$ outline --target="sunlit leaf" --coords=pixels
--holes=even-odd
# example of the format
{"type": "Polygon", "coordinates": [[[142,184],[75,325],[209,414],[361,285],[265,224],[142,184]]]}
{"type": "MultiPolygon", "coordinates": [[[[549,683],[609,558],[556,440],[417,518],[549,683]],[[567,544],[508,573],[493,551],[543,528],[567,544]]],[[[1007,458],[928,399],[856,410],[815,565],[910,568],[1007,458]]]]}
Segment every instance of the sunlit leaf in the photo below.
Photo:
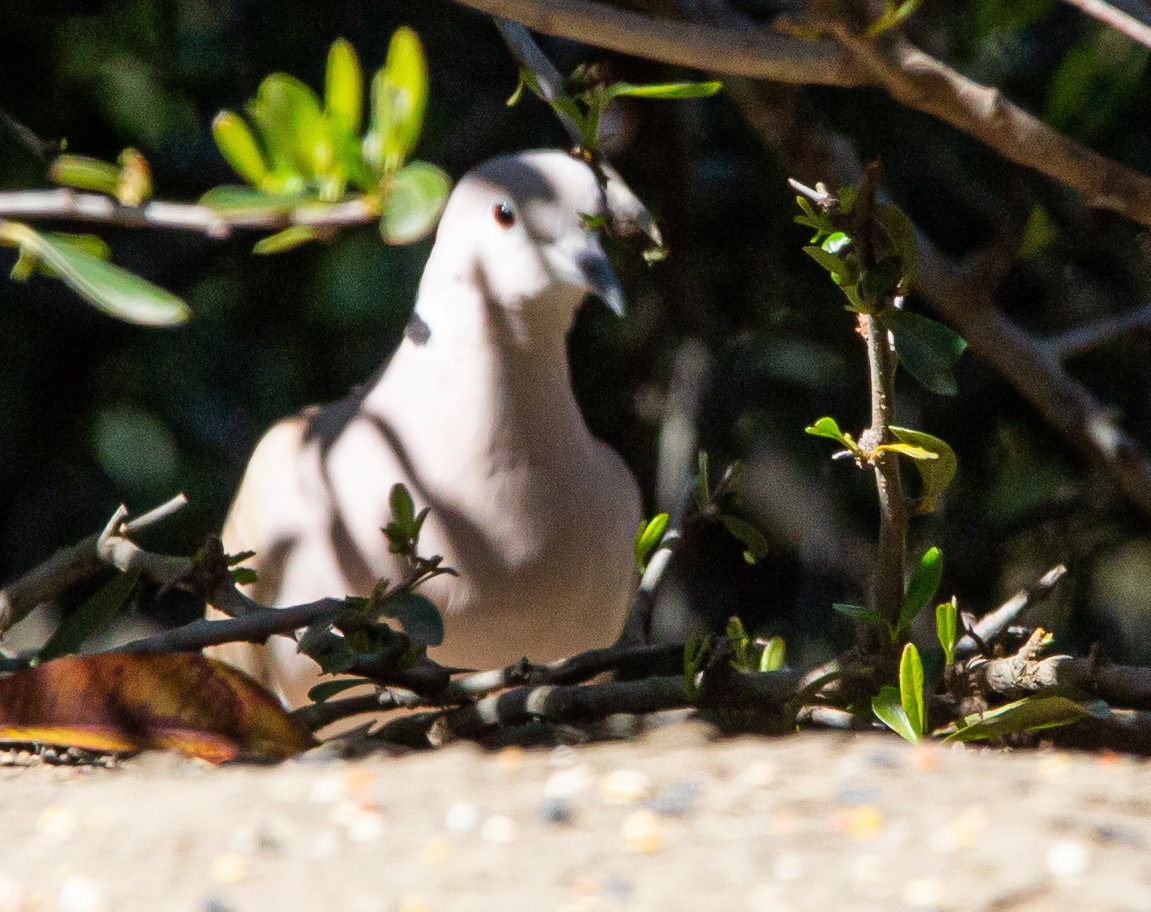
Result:
{"type": "Polygon", "coordinates": [[[380,174],[397,170],[413,151],[420,135],[427,99],[427,64],[418,36],[410,28],[401,27],[393,34],[384,66],[373,77],[371,88],[372,104],[370,128],[364,142],[364,157],[380,174]]]}
{"type": "Polygon", "coordinates": [[[1055,236],[1055,227],[1045,207],[1041,205],[1035,205],[1030,212],[1022,232],[1017,252],[1018,258],[1022,260],[1033,258],[1049,245],[1055,236]]]}
{"type": "Polygon", "coordinates": [[[340,37],[331,46],[327,62],[325,86],[325,111],[354,134],[361,130],[364,89],[362,70],[357,55],[348,41],[340,37]]]}
{"type": "Polygon", "coordinates": [[[0,224],[0,239],[16,244],[46,264],[70,287],[90,303],[112,316],[136,324],[154,326],[172,326],[185,322],[189,315],[188,307],[181,299],[135,275],[99,258],[74,242],[49,234],[41,234],[23,224],[4,222],[0,224]]]}
{"type": "Polygon", "coordinates": [[[919,736],[908,717],[901,700],[899,689],[889,685],[882,688],[877,696],[873,698],[871,704],[874,715],[886,726],[909,742],[914,743],[919,742],[919,736]]]}
{"type": "Polygon", "coordinates": [[[935,595],[942,577],[942,553],[939,548],[933,546],[924,553],[911,578],[904,598],[898,626],[898,630],[906,629],[920,612],[935,595]]]}
{"type": "Polygon", "coordinates": [[[450,179],[440,168],[425,162],[416,161],[405,166],[391,176],[387,199],[380,223],[381,234],[385,241],[394,244],[406,244],[423,238],[434,229],[445,204],[451,187],[450,179]]]}
{"type": "Polygon", "coordinates": [[[760,659],[759,672],[765,672],[778,671],[784,668],[786,660],[786,654],[785,643],[782,637],[777,636],[769,639],[763,648],[760,659]]]}
{"type": "Polygon", "coordinates": [[[687,99],[712,96],[722,89],[722,81],[707,81],[705,82],[684,82],[638,85],[625,82],[617,82],[606,87],[606,93],[609,98],[624,97],[634,97],[650,99],[687,99]]]}
{"type": "Polygon", "coordinates": [[[826,416],[818,419],[811,425],[805,428],[805,433],[815,436],[833,440],[839,443],[847,449],[855,453],[859,452],[858,446],[850,435],[841,431],[835,419],[826,416]]]}
{"type": "Polygon", "coordinates": [[[967,346],[967,342],[949,328],[933,320],[905,310],[890,310],[885,313],[885,318],[893,333],[901,365],[928,389],[943,395],[956,395],[958,390],[953,371],[955,365],[967,346]]]}
{"type": "Polygon", "coordinates": [[[209,190],[200,197],[199,203],[223,214],[234,215],[244,214],[251,215],[266,214],[270,215],[283,214],[307,202],[314,201],[314,197],[310,197],[299,193],[274,193],[239,185],[221,185],[209,190]]]}
{"type": "Polygon", "coordinates": [[[951,600],[937,605],[936,612],[936,630],[938,639],[944,651],[946,665],[951,665],[954,661],[954,648],[958,634],[958,603],[957,598],[953,596],[951,600]]]}
{"type": "Polygon", "coordinates": [[[952,724],[938,733],[947,735],[947,741],[971,741],[1002,737],[1012,734],[1039,730],[1071,724],[1091,714],[1093,708],[1061,694],[1033,695],[984,712],[967,716],[961,725],[952,724]]]}
{"type": "Polygon", "coordinates": [[[641,521],[634,543],[634,556],[638,571],[643,572],[653,551],[662,540],[669,521],[669,514],[664,512],[658,514],[648,521],[641,521]]]}
{"type": "Polygon", "coordinates": [[[121,204],[128,206],[139,206],[152,196],[152,177],[150,167],[145,157],[136,149],[130,147],[123,150],[118,158],[120,169],[115,195],[121,204]]]}
{"type": "Polygon", "coordinates": [[[100,751],[172,750],[216,762],[247,758],[283,759],[307,749],[315,743],[308,732],[286,714],[276,698],[231,666],[191,653],[156,655],[114,653],[61,658],[0,679],[0,741],[40,743],[100,751]]]}
{"type": "Polygon", "coordinates": [[[830,273],[834,283],[841,285],[854,282],[857,276],[854,268],[843,258],[827,251],[820,246],[811,245],[803,247],[804,251],[821,266],[830,273]]]}
{"type": "Polygon", "coordinates": [[[216,144],[224,158],[238,175],[254,187],[261,187],[266,181],[269,171],[268,165],[260,148],[247,123],[238,115],[231,111],[221,111],[212,121],[212,131],[216,144]]]}
{"type": "Polygon", "coordinates": [[[254,253],[264,255],[276,254],[287,251],[316,240],[323,236],[320,230],[312,226],[306,225],[293,225],[258,241],[253,248],[254,253]]]}
{"type": "Polygon", "coordinates": [[[250,109],[261,131],[265,147],[270,150],[277,150],[281,157],[291,164],[293,170],[306,179],[323,173],[331,166],[332,150],[327,133],[324,129],[319,100],[314,92],[298,79],[283,73],[273,73],[263,79],[250,109]]]}
{"type": "Polygon", "coordinates": [[[935,453],[937,458],[932,460],[917,460],[915,464],[923,483],[919,512],[930,512],[935,508],[936,500],[951,485],[957,470],[957,458],[952,448],[942,439],[924,432],[896,426],[890,426],[889,430],[897,439],[906,444],[935,453]]]}
{"type": "Polygon", "coordinates": [[[48,171],[48,180],[59,185],[94,191],[115,196],[119,182],[120,170],[115,164],[86,156],[67,154],[63,154],[54,159],[48,171]]]}
{"type": "Polygon", "coordinates": [[[892,444],[882,444],[876,447],[876,452],[892,452],[903,455],[914,460],[920,461],[925,460],[933,460],[938,458],[938,454],[917,446],[905,443],[896,443],[892,444]]]}
{"type": "Polygon", "coordinates": [[[902,652],[899,672],[901,705],[917,740],[926,732],[926,715],[923,666],[917,649],[913,643],[906,643],[902,652]]]}

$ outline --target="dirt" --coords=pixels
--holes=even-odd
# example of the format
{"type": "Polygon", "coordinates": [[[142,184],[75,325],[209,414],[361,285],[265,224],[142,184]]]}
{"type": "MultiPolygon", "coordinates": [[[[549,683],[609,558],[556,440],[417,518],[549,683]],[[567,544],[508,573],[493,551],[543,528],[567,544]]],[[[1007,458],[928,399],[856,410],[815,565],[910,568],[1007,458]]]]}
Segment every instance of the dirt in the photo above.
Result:
{"type": "Polygon", "coordinates": [[[637,740],[567,748],[487,752],[462,744],[429,753],[348,761],[312,756],[275,766],[214,767],[164,754],[144,755],[111,767],[0,767],[1,910],[254,912],[325,909],[370,912],[525,909],[592,910],[714,909],[782,912],[786,910],[1151,910],[1151,764],[1127,757],[1046,751],[1007,753],[940,746],[912,747],[893,737],[821,735],[717,740],[700,724],[676,724],[637,740]]]}

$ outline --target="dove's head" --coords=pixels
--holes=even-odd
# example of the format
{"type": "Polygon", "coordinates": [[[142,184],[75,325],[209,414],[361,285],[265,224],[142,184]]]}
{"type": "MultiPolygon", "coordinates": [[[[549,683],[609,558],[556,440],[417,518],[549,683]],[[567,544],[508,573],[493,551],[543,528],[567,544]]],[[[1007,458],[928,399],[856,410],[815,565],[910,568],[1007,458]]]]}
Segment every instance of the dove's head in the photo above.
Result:
{"type": "Polygon", "coordinates": [[[600,297],[616,313],[623,314],[623,293],[601,246],[598,228],[607,218],[605,196],[589,165],[561,151],[536,151],[496,158],[469,172],[455,187],[439,225],[433,257],[443,263],[454,262],[482,287],[487,299],[509,310],[523,313],[525,320],[568,325],[581,300],[589,294],[600,297]]]}

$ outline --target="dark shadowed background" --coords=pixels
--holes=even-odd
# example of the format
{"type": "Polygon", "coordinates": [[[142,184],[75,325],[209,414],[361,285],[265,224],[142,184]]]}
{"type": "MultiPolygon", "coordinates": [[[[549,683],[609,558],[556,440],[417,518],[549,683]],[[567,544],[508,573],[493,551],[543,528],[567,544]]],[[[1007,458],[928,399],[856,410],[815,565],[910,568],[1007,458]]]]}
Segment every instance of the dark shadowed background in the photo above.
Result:
{"type": "MultiPolygon", "coordinates": [[[[669,506],[690,472],[696,444],[720,461],[747,463],[746,510],[768,529],[773,551],[759,567],[745,566],[737,543],[718,534],[687,550],[666,595],[722,618],[739,610],[760,633],[785,633],[794,660],[822,656],[851,633],[831,603],[864,599],[876,523],[872,481],[802,429],[825,413],[856,431],[868,422],[864,350],[838,292],[801,250],[809,236],[791,221],[796,206],[785,179],[835,181],[830,162],[882,159],[885,190],[946,255],[959,256],[994,242],[1015,250],[1038,206],[1051,224],[1049,243],[1015,263],[998,292],[997,305],[1037,336],[1052,334],[1148,303],[1151,265],[1139,227],[1117,216],[1085,210],[1070,191],[1012,164],[950,127],[896,105],[878,90],[805,89],[733,81],[716,99],[620,103],[609,123],[607,148],[620,170],[660,220],[672,254],[652,269],[624,248],[615,257],[631,306],[624,322],[592,304],[576,322],[571,345],[576,387],[590,426],[623,454],[642,484],[650,511],[669,506]]],[[[407,319],[428,245],[391,249],[368,227],[278,257],[254,257],[251,235],[220,243],[173,232],[103,231],[120,263],[187,298],[195,317],[179,330],[139,329],[102,316],[50,279],[0,285],[0,582],[100,527],[120,502],[142,511],[182,489],[192,505],[146,538],[157,549],[188,553],[220,525],[247,457],[261,432],[277,418],[364,381],[390,351],[407,319]]],[[[444,0],[321,3],[301,0],[137,0],[18,3],[0,5],[0,109],[47,141],[66,140],[70,151],[113,160],[129,144],[151,161],[158,198],[187,200],[232,178],[207,129],[218,109],[241,107],[265,74],[280,69],[319,87],[330,41],[346,36],[370,71],[381,65],[392,29],[409,23],[424,41],[431,69],[431,104],[418,154],[456,176],[496,153],[565,143],[555,117],[533,97],[508,108],[517,72],[489,19],[444,0]]],[[[959,477],[937,513],[913,523],[914,553],[936,542],[944,551],[943,595],[958,594],[962,607],[981,613],[1061,561],[1070,575],[1036,614],[1071,649],[1101,638],[1110,656],[1151,661],[1151,541],[1146,518],[988,366],[969,353],[960,364],[958,397],[939,397],[901,375],[900,423],[944,437],[959,453],[959,477]]],[[[968,75],[992,85],[1067,134],[1141,172],[1151,172],[1151,87],[1147,52],[1055,0],[927,3],[908,26],[915,41],[968,75]]],[[[1136,440],[1151,448],[1151,335],[1135,333],[1067,362],[1136,440]]],[[[602,61],[614,77],[641,83],[699,75],[550,39],[542,44],[565,73],[582,61],[602,61]]],[[[40,187],[48,163],[0,127],[0,189],[40,187]]],[[[731,6],[766,23],[777,12],[769,3],[744,0],[731,6]]],[[[675,2],[623,3],[668,14],[675,2]]],[[[188,606],[172,604],[166,621],[187,616],[188,606]]],[[[0,249],[0,268],[9,268],[15,254],[0,249]]]]}

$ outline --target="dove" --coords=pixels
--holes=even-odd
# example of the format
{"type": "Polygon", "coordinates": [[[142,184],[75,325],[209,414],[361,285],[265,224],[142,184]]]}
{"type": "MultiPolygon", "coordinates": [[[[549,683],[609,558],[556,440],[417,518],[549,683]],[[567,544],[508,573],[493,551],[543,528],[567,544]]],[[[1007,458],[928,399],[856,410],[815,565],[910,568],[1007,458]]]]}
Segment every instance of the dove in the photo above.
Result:
{"type": "MultiPolygon", "coordinates": [[[[638,486],[621,457],[589,432],[572,391],[565,337],[584,298],[596,295],[621,316],[624,297],[594,228],[611,217],[600,185],[590,165],[564,152],[544,150],[495,158],[463,176],[445,205],[405,337],[371,382],[337,403],[310,408],[273,426],[257,444],[224,526],[222,540],[227,553],[256,552],[246,563],[259,574],[248,594],[277,608],[333,596],[368,595],[379,578],[398,579],[401,570],[380,529],[390,521],[389,491],[399,481],[408,487],[417,508],[431,508],[419,541],[422,555],[440,554],[459,577],[438,576],[423,591],[442,609],[445,640],[428,655],[447,666],[486,669],[527,658],[541,663],[616,641],[636,584],[632,543],[642,513],[638,486]]],[[[289,638],[273,637],[267,645],[227,644],[213,652],[270,686],[290,706],[303,705],[318,668],[289,638]]]]}

